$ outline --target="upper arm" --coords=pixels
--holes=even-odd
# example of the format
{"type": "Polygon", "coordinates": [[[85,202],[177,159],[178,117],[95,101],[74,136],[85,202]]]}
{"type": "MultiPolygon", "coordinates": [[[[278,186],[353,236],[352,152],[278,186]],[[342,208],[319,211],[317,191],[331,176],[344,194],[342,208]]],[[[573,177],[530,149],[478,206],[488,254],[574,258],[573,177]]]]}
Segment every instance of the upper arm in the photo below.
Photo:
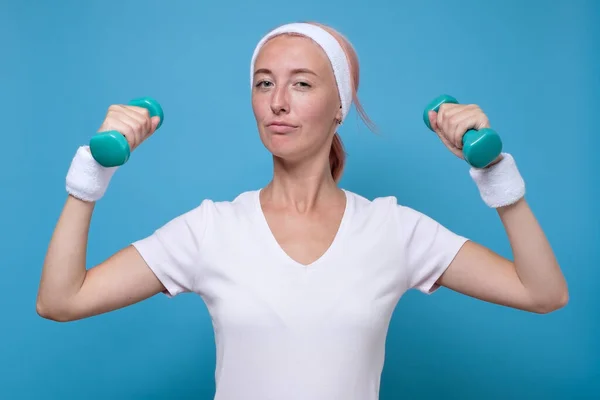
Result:
{"type": "Polygon", "coordinates": [[[525,287],[522,283],[512,262],[489,249],[473,241],[468,241],[458,252],[448,267],[438,280],[438,284],[460,293],[485,301],[501,305],[524,310],[534,310],[534,305],[525,287]]]}
{"type": "Polygon", "coordinates": [[[71,320],[83,318],[107,312],[128,306],[148,298],[165,290],[165,288],[136,249],[132,246],[128,246],[113,255],[103,262],[89,269],[81,287],[70,303],[71,307],[68,318],[71,320]]]}
{"type": "Polygon", "coordinates": [[[156,230],[150,235],[133,243],[115,254],[100,264],[88,270],[80,290],[70,302],[70,319],[76,319],[95,315],[131,305],[161,292],[171,297],[180,293],[194,291],[196,280],[199,273],[200,248],[207,224],[210,201],[204,201],[201,205],[172,219],[156,230]]]}
{"type": "Polygon", "coordinates": [[[409,286],[428,294],[443,286],[462,294],[488,302],[519,309],[531,311],[536,310],[536,305],[517,274],[514,263],[489,249],[450,230],[429,216],[407,207],[399,207],[397,215],[399,215],[403,234],[401,242],[404,246],[405,258],[409,279],[409,286]]]}

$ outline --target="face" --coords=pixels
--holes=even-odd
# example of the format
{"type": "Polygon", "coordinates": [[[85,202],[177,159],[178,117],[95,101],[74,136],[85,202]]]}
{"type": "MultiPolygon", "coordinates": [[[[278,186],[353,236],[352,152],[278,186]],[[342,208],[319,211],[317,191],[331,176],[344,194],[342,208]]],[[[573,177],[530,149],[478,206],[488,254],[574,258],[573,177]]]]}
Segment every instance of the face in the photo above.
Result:
{"type": "Polygon", "coordinates": [[[252,105],[261,140],[270,152],[281,158],[294,161],[319,153],[329,154],[330,144],[337,125],[336,119],[341,119],[340,101],[332,68],[326,55],[318,45],[308,38],[295,36],[278,36],[267,42],[262,48],[255,62],[252,95],[252,105]]]}

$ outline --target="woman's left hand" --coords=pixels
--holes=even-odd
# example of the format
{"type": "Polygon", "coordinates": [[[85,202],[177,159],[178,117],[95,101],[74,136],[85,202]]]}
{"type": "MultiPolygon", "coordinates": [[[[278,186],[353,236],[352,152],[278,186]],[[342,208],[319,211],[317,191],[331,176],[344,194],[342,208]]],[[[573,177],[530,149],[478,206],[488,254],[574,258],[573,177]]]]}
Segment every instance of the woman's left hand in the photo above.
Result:
{"type": "MultiPolygon", "coordinates": [[[[429,116],[431,127],[448,149],[459,158],[464,159],[462,151],[463,146],[462,137],[468,130],[473,129],[477,130],[490,127],[489,121],[486,115],[479,106],[472,104],[461,104],[445,103],[440,106],[438,112],[430,111],[429,116]]],[[[493,163],[497,162],[502,157],[500,156],[493,163]]]]}

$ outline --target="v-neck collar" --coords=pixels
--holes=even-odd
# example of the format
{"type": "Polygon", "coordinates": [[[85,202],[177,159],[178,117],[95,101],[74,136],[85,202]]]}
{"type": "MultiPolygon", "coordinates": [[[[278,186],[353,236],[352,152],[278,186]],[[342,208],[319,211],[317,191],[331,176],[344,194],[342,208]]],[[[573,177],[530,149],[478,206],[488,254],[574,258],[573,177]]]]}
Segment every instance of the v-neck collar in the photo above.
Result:
{"type": "Polygon", "coordinates": [[[276,239],[269,225],[261,205],[260,196],[262,189],[259,189],[254,192],[254,199],[255,207],[258,217],[260,227],[269,243],[269,247],[272,248],[279,258],[287,264],[307,270],[311,270],[323,263],[335,252],[343,238],[343,234],[351,216],[351,209],[353,205],[353,197],[349,192],[342,188],[346,198],[344,210],[342,217],[335,236],[331,244],[321,256],[309,264],[303,264],[297,261],[288,255],[280,245],[276,239]]]}

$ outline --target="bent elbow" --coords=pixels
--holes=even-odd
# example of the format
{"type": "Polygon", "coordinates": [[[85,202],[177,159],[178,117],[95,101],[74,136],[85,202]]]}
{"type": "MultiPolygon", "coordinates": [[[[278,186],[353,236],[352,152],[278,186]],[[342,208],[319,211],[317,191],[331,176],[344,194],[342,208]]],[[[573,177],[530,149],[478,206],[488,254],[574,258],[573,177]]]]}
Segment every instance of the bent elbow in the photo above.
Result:
{"type": "Polygon", "coordinates": [[[58,307],[53,307],[49,306],[39,299],[36,302],[36,313],[41,317],[45,319],[57,322],[68,322],[72,320],[65,311],[58,307]]]}
{"type": "Polygon", "coordinates": [[[540,314],[547,314],[558,310],[564,308],[568,304],[569,300],[569,293],[566,289],[554,298],[540,303],[539,303],[537,307],[534,311],[540,314]]]}

